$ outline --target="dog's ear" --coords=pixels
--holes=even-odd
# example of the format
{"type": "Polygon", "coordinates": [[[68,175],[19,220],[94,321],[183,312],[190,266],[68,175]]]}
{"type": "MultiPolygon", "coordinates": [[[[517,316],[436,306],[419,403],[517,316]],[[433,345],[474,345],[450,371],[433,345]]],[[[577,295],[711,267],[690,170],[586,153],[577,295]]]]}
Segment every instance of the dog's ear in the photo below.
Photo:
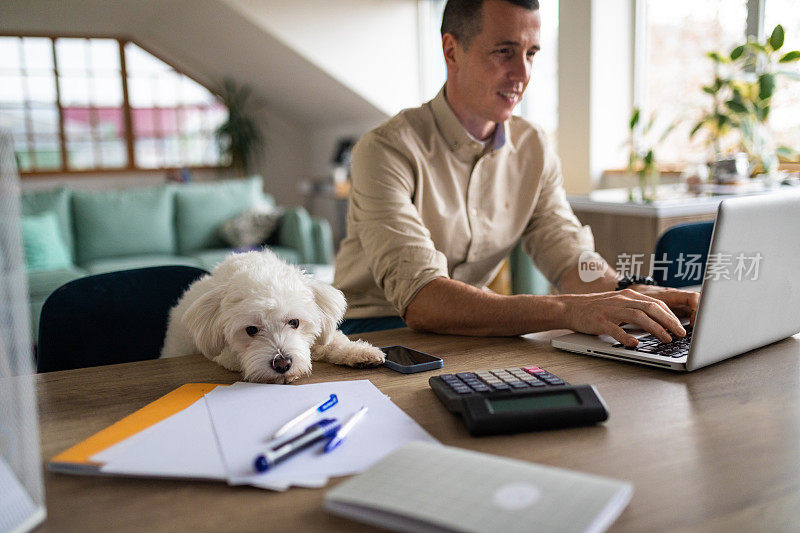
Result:
{"type": "Polygon", "coordinates": [[[328,284],[309,276],[309,285],[313,292],[315,302],[321,312],[321,330],[318,340],[318,344],[323,345],[329,344],[332,336],[335,332],[344,315],[346,308],[346,301],[342,292],[328,284]]]}
{"type": "Polygon", "coordinates": [[[199,350],[210,359],[220,354],[225,345],[225,341],[221,326],[218,322],[220,303],[224,291],[220,285],[202,295],[189,306],[183,316],[182,320],[199,350]]]}

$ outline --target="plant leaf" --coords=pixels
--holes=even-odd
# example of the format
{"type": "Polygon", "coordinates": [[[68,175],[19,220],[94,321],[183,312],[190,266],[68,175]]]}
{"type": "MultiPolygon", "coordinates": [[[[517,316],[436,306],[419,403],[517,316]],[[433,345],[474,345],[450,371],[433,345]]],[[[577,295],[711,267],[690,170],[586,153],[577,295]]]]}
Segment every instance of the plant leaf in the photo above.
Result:
{"type": "Polygon", "coordinates": [[[630,120],[629,126],[630,130],[633,130],[638,123],[640,118],[640,110],[637,106],[633,110],[630,120]]]}
{"type": "Polygon", "coordinates": [[[694,137],[694,136],[701,128],[705,126],[708,121],[707,119],[703,119],[697,123],[691,131],[690,134],[690,139],[694,137]]]}
{"type": "Polygon", "coordinates": [[[744,51],[745,47],[744,45],[741,45],[736,47],[731,51],[730,55],[730,59],[735,61],[736,60],[740,57],[741,57],[744,51]]]}
{"type": "Polygon", "coordinates": [[[759,76],[759,91],[758,95],[760,100],[768,100],[772,95],[774,91],[775,87],[775,80],[774,75],[766,73],[759,76]]]}
{"type": "Polygon", "coordinates": [[[717,52],[708,52],[706,55],[715,62],[720,63],[727,62],[727,59],[722,56],[717,52]]]}
{"type": "Polygon", "coordinates": [[[776,154],[779,156],[789,160],[794,161],[798,154],[798,152],[789,147],[783,146],[779,146],[776,150],[776,154]]]}
{"type": "Polygon", "coordinates": [[[729,100],[725,102],[725,103],[728,108],[735,113],[739,113],[743,114],[748,112],[747,107],[739,101],[733,100],[729,100]]]}
{"type": "Polygon", "coordinates": [[[795,50],[787,53],[782,56],[778,61],[780,63],[786,63],[796,61],[800,58],[800,50],[795,50]]]}
{"type": "Polygon", "coordinates": [[[779,23],[774,29],[769,39],[769,43],[773,50],[777,50],[781,48],[784,43],[785,35],[783,27],[779,23]]]}

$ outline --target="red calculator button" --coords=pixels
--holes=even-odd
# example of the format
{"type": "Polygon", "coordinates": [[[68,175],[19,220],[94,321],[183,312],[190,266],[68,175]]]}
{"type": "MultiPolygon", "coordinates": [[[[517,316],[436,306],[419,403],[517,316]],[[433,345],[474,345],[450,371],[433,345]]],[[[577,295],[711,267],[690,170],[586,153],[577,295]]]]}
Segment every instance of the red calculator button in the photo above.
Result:
{"type": "Polygon", "coordinates": [[[523,367],[523,370],[530,374],[540,373],[545,371],[543,370],[537,366],[526,366],[528,367],[523,367]]]}

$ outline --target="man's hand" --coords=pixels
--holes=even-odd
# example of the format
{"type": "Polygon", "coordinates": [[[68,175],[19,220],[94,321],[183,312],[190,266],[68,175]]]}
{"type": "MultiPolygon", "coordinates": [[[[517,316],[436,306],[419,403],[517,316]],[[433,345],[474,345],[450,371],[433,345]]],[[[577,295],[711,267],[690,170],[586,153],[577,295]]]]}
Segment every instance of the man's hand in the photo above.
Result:
{"type": "Polygon", "coordinates": [[[694,323],[700,295],[698,292],[688,291],[672,288],[649,285],[634,285],[630,288],[640,293],[662,301],[679,317],[690,317],[690,326],[694,326],[694,323]]]}
{"type": "Polygon", "coordinates": [[[574,295],[562,295],[566,315],[567,327],[576,331],[596,335],[607,334],[626,346],[635,347],[639,341],[620,327],[623,323],[631,323],[652,334],[663,342],[670,342],[672,338],[669,332],[682,338],[686,333],[678,318],[670,309],[668,300],[676,305],[681,312],[691,312],[693,300],[695,310],[697,300],[684,291],[646,286],[650,289],[661,289],[652,291],[655,297],[632,289],[619,291],[574,295]]]}

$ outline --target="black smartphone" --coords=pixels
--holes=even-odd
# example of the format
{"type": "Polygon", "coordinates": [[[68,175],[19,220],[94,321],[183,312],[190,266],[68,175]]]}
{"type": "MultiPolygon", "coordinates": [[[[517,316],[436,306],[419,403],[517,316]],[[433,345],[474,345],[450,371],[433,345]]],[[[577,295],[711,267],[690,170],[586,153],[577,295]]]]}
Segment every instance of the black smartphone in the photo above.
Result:
{"type": "Polygon", "coordinates": [[[443,362],[441,358],[402,346],[397,345],[379,348],[386,354],[386,359],[384,366],[401,373],[413,373],[442,368],[443,362]]]}

